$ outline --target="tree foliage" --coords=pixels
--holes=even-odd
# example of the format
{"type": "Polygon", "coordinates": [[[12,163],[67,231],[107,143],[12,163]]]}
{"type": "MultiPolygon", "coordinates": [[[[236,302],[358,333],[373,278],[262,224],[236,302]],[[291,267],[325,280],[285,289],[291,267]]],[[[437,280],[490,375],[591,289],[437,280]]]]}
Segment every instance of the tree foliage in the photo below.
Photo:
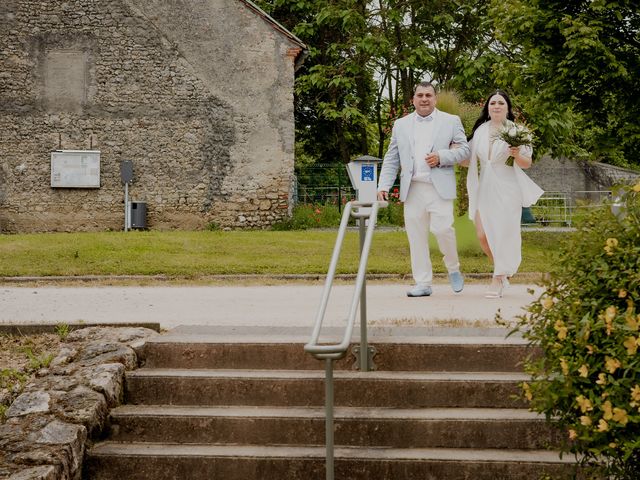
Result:
{"type": "Polygon", "coordinates": [[[517,93],[530,119],[538,128],[542,145],[559,154],[585,157],[625,166],[638,162],[637,157],[640,151],[639,96],[632,94],[640,89],[640,5],[637,1],[581,0],[517,0],[509,3],[493,0],[489,12],[494,24],[496,39],[501,46],[501,63],[496,75],[497,82],[517,93]]]}
{"type": "Polygon", "coordinates": [[[310,53],[296,78],[296,120],[298,141],[304,145],[304,151],[322,163],[345,162],[358,155],[371,154],[382,156],[393,120],[409,111],[414,85],[425,78],[441,85],[470,86],[469,91],[482,91],[489,80],[479,81],[487,71],[483,54],[490,39],[483,27],[488,1],[444,0],[261,0],[258,4],[307,44],[310,53]]]}
{"type": "Polygon", "coordinates": [[[297,168],[317,162],[322,164],[345,163],[356,156],[367,154],[383,156],[393,121],[410,111],[413,87],[418,81],[429,80],[448,90],[455,90],[465,102],[482,102],[494,87],[510,91],[519,118],[534,128],[536,136],[535,155],[550,153],[556,156],[597,160],[622,166],[640,165],[640,95],[635,94],[640,88],[640,6],[638,1],[579,0],[382,0],[259,0],[258,4],[308,45],[309,55],[296,75],[295,108],[297,135],[297,168]]]}

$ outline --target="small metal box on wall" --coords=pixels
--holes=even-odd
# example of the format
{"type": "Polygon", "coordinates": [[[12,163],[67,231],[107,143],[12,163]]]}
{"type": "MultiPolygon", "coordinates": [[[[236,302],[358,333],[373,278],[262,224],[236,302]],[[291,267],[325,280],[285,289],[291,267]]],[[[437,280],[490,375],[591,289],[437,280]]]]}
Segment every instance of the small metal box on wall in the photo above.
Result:
{"type": "Polygon", "coordinates": [[[100,188],[100,151],[88,150],[60,150],[51,152],[51,188],[100,188]]]}

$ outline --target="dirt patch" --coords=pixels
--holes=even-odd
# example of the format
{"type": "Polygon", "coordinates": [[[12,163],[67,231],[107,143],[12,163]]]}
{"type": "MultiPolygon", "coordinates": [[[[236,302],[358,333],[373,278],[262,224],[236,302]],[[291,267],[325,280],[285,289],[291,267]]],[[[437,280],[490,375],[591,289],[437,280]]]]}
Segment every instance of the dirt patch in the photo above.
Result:
{"type": "Polygon", "coordinates": [[[47,368],[52,360],[59,352],[61,340],[60,335],[43,333],[31,335],[16,335],[0,334],[0,423],[4,421],[4,413],[22,391],[25,385],[40,371],[47,368]]]}

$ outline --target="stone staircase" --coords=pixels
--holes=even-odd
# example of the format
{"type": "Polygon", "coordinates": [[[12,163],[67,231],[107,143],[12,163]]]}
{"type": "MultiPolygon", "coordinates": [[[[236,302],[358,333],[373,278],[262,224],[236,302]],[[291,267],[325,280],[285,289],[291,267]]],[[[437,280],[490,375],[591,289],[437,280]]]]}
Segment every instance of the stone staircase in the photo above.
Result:
{"type": "MultiPolygon", "coordinates": [[[[306,329],[259,328],[243,331],[229,327],[180,327],[146,344],[143,368],[126,373],[126,404],[112,411],[110,436],[88,452],[84,477],[92,480],[131,479],[324,480],[324,364],[305,353],[302,347],[307,340],[306,329]]],[[[394,329],[372,330],[369,342],[376,347],[375,372],[355,371],[353,355],[335,363],[335,480],[386,479],[456,480],[539,479],[545,474],[555,478],[572,478],[572,460],[546,449],[559,441],[558,435],[516,397],[519,382],[525,379],[519,363],[529,349],[520,339],[504,340],[504,331],[488,337],[486,331],[394,329]]]]}

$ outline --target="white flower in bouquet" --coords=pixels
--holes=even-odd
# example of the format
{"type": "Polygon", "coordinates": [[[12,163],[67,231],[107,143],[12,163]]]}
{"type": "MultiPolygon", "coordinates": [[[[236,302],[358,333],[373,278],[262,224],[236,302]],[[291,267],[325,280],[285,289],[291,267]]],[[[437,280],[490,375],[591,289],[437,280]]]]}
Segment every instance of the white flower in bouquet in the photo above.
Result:
{"type": "MultiPolygon", "coordinates": [[[[531,146],[533,141],[533,135],[530,129],[524,125],[520,125],[509,121],[510,122],[505,123],[501,129],[497,131],[494,139],[499,139],[507,143],[510,147],[531,146]]],[[[510,155],[505,163],[509,166],[513,166],[514,158],[510,155]]]]}

